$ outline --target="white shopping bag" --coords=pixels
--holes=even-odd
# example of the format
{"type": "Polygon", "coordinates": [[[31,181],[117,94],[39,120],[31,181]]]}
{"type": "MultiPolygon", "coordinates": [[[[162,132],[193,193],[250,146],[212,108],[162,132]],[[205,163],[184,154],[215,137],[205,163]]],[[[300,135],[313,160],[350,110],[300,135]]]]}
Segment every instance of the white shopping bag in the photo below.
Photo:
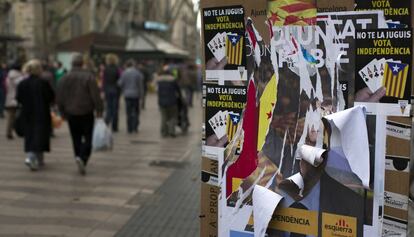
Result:
{"type": "Polygon", "coordinates": [[[95,151],[99,151],[112,150],[113,141],[112,140],[112,133],[110,129],[107,126],[103,119],[97,119],[95,122],[93,134],[93,139],[92,143],[94,152],[95,151]]]}

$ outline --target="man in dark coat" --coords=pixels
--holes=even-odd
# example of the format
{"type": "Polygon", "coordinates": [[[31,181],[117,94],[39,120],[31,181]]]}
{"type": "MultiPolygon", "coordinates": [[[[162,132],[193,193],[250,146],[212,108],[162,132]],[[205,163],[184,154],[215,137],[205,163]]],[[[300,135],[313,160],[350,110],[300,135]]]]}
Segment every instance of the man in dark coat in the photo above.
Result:
{"type": "Polygon", "coordinates": [[[17,101],[22,106],[21,121],[24,132],[25,144],[25,152],[27,152],[28,156],[25,162],[31,170],[37,170],[39,166],[43,166],[43,152],[50,152],[50,134],[51,126],[50,107],[54,100],[54,93],[50,85],[45,81],[40,79],[40,75],[42,71],[41,65],[38,60],[31,60],[25,65],[25,70],[29,77],[20,83],[17,89],[17,101]]]}
{"type": "Polygon", "coordinates": [[[88,163],[92,149],[92,140],[95,115],[96,111],[96,117],[102,118],[103,104],[96,80],[91,72],[82,68],[84,63],[82,55],[74,55],[72,62],[72,70],[62,78],[58,86],[58,106],[60,111],[68,122],[74,148],[75,158],[79,171],[82,175],[86,175],[86,166],[88,163]]]}
{"type": "Polygon", "coordinates": [[[177,103],[181,96],[180,90],[175,78],[171,73],[168,65],[164,65],[159,75],[157,75],[156,79],[158,87],[158,104],[160,108],[161,114],[161,134],[163,138],[168,136],[175,137],[175,127],[177,124],[178,110],[177,103]]]}

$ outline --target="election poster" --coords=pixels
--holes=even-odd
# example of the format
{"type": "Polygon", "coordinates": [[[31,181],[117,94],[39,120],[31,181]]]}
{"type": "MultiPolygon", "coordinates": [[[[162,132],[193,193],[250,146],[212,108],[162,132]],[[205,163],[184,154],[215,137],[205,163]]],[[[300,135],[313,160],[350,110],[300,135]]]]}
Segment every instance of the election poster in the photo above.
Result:
{"type": "MultiPolygon", "coordinates": [[[[358,32],[390,28],[385,19],[383,10],[344,11],[354,8],[350,1],[337,6],[328,1],[317,6],[326,10],[340,8],[340,12],[317,13],[315,1],[295,0],[269,0],[265,20],[252,15],[263,15],[262,10],[256,11],[246,7],[251,1],[239,1],[244,10],[244,33],[247,77],[243,84],[244,103],[239,113],[228,109],[229,105],[225,95],[229,91],[222,88],[232,88],[240,82],[225,82],[227,77],[210,80],[206,73],[206,80],[214,82],[205,85],[205,146],[217,153],[218,165],[218,185],[221,191],[218,195],[217,235],[227,237],[253,236],[284,237],[292,236],[321,237],[339,236],[350,237],[381,236],[386,200],[384,195],[386,118],[384,114],[370,113],[369,108],[354,103],[356,89],[361,86],[357,81],[359,65],[358,45],[356,39],[358,32]],[[228,125],[233,118],[239,123],[230,135],[228,125]]],[[[209,4],[205,1],[208,7],[202,10],[235,8],[239,5],[233,1],[222,3],[209,4]]],[[[213,57],[205,46],[206,71],[210,70],[207,62],[213,57]]],[[[203,26],[209,20],[203,14],[203,26]]],[[[226,65],[226,70],[235,71],[230,66],[226,65]]],[[[208,32],[204,29],[206,44],[208,32]]]]}
{"type": "Polygon", "coordinates": [[[247,79],[246,63],[245,30],[244,22],[245,16],[245,10],[243,6],[239,5],[234,6],[211,8],[206,8],[202,9],[204,38],[205,65],[206,71],[206,81],[217,81],[221,84],[224,84],[224,81],[246,81],[247,79]]]}
{"type": "Polygon", "coordinates": [[[391,0],[355,0],[356,10],[379,10],[383,11],[387,22],[388,28],[407,28],[411,27],[411,1],[391,0]]]}
{"type": "Polygon", "coordinates": [[[205,102],[205,121],[206,145],[209,146],[223,147],[230,142],[231,142],[236,132],[239,128],[242,112],[245,106],[247,90],[245,86],[223,86],[212,84],[205,84],[206,95],[205,102]]]}
{"type": "Polygon", "coordinates": [[[410,103],[411,93],[411,85],[412,57],[411,53],[412,47],[412,29],[384,29],[382,30],[372,30],[358,31],[356,39],[356,56],[357,56],[355,72],[355,104],[362,104],[366,106],[369,113],[396,116],[409,116],[411,107],[410,103]]]}
{"type": "Polygon", "coordinates": [[[348,108],[353,106],[354,99],[355,77],[355,63],[356,59],[355,52],[355,42],[356,30],[378,29],[387,28],[384,16],[382,11],[345,11],[347,12],[323,13],[318,13],[318,27],[320,28],[319,32],[324,32],[321,38],[324,43],[319,47],[321,52],[316,55],[324,55],[327,61],[338,65],[333,70],[331,66],[331,76],[333,71],[337,72],[332,76],[337,77],[338,82],[337,86],[339,89],[338,93],[342,93],[344,100],[344,108],[348,108]],[[328,37],[332,37],[332,44],[328,37]]]}

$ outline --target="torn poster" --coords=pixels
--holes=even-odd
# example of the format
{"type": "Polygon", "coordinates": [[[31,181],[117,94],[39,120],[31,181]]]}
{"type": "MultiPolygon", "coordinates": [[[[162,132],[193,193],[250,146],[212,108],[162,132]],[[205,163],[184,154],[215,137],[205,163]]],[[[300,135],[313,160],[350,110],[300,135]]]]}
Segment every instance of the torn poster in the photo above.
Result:
{"type": "Polygon", "coordinates": [[[341,147],[352,171],[361,179],[362,183],[365,187],[369,187],[370,171],[370,159],[367,128],[365,118],[365,107],[358,106],[353,108],[330,115],[326,116],[325,119],[330,123],[331,133],[331,147],[341,147]]]}
{"type": "MultiPolygon", "coordinates": [[[[269,237],[278,236],[288,236],[292,233],[309,236],[363,236],[364,224],[373,226],[380,208],[372,208],[373,186],[365,190],[361,180],[353,171],[342,153],[338,156],[338,150],[331,149],[329,133],[321,119],[323,116],[335,113],[344,109],[353,102],[348,96],[353,98],[353,93],[347,94],[349,85],[353,90],[355,50],[355,29],[377,29],[386,25],[383,14],[377,10],[367,12],[349,12],[324,14],[317,18],[317,24],[280,26],[269,19],[266,23],[270,32],[258,31],[256,26],[264,21],[256,22],[248,16],[245,24],[246,30],[248,73],[249,86],[247,104],[241,119],[242,128],[237,130],[232,142],[228,143],[220,165],[219,180],[221,191],[219,201],[219,236],[251,236],[255,230],[253,211],[255,206],[252,197],[254,186],[259,185],[265,187],[283,197],[265,232],[269,237]],[[327,150],[326,159],[302,159],[298,148],[304,145],[327,150]],[[272,37],[268,43],[263,40],[268,33],[272,37]],[[269,95],[269,91],[276,91],[274,95],[269,95]]],[[[369,164],[369,174],[376,174],[373,169],[378,166],[369,164]]],[[[368,161],[376,163],[376,156],[370,156],[368,161]]],[[[291,4],[301,4],[293,0],[291,4]]],[[[270,19],[273,13],[267,12],[270,19]]],[[[374,234],[365,236],[379,236],[374,234]]]]}
{"type": "Polygon", "coordinates": [[[283,197],[280,195],[264,187],[257,185],[255,185],[253,192],[252,198],[253,204],[254,228],[254,237],[264,237],[269,223],[276,208],[279,203],[283,197]]]}

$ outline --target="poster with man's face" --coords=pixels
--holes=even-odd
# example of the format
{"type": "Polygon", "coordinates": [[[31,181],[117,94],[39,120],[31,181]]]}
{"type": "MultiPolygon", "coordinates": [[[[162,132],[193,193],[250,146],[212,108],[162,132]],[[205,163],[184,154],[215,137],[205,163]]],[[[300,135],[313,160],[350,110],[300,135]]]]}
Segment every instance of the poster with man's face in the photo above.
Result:
{"type": "MultiPolygon", "coordinates": [[[[350,57],[354,57],[351,43],[355,36],[355,26],[363,28],[379,26],[382,18],[378,12],[361,12],[353,14],[349,12],[332,16],[326,13],[317,25],[272,27],[270,46],[259,40],[261,33],[254,26],[259,23],[247,20],[246,26],[255,64],[249,88],[254,86],[256,91],[251,99],[248,92],[247,105],[242,119],[249,118],[258,128],[248,128],[241,131],[243,148],[241,154],[233,155],[234,147],[228,147],[221,165],[222,179],[222,211],[230,216],[239,223],[244,223],[246,213],[255,208],[249,194],[253,185],[265,187],[283,197],[272,217],[266,232],[269,236],[288,236],[292,233],[308,236],[362,236],[377,235],[379,230],[379,202],[381,189],[373,185],[376,172],[378,152],[367,148],[377,146],[376,133],[376,118],[363,122],[362,128],[371,127],[362,142],[366,145],[365,167],[367,176],[363,181],[355,170],[355,163],[351,161],[347,146],[343,146],[337,139],[331,140],[326,133],[328,129],[322,121],[322,117],[345,109],[348,101],[342,88],[343,80],[352,87],[350,79],[354,75],[350,57]],[[318,157],[320,163],[316,166],[303,159],[302,148],[306,146],[327,150],[323,157],[318,157]],[[252,130],[257,132],[257,148],[255,152],[246,149],[244,144],[251,135],[252,130]],[[246,169],[248,163],[250,171],[254,165],[253,171],[247,175],[239,170],[246,169]],[[357,14],[368,19],[365,25],[358,19],[357,14]],[[262,126],[268,126],[264,135],[260,133],[262,126]],[[255,101],[254,106],[248,107],[251,100],[255,101]],[[276,91],[268,87],[274,87],[273,83],[277,84],[276,91]]],[[[226,224],[227,219],[223,217],[218,222],[238,234],[254,231],[254,222],[250,219],[245,225],[230,227],[226,224]]]]}

